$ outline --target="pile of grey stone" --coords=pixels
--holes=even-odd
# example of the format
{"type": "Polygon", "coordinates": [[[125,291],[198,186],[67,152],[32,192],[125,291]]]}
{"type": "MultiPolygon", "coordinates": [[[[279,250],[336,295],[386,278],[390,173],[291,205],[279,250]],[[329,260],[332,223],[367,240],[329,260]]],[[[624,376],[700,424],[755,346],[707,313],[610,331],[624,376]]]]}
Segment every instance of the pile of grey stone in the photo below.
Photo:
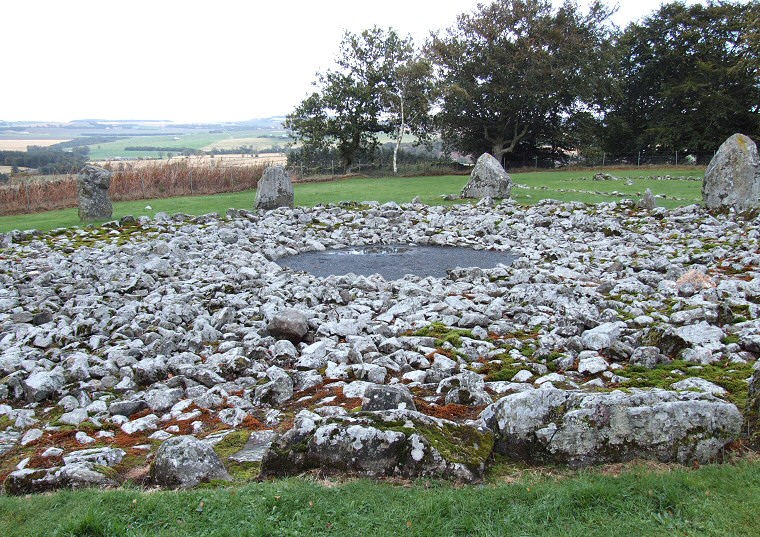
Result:
{"type": "MultiPolygon", "coordinates": [[[[9,493],[118,483],[124,450],[143,451],[154,469],[150,481],[179,488],[229,476],[210,449],[229,432],[243,430],[252,419],[261,425],[240,460],[261,461],[264,476],[318,470],[378,476],[449,476],[468,481],[481,479],[492,450],[528,462],[554,462],[580,466],[642,457],[684,463],[709,462],[742,433],[751,409],[737,408],[724,388],[701,377],[706,366],[750,369],[760,353],[760,225],[756,219],[737,219],[698,207],[636,209],[634,203],[587,205],[545,201],[527,209],[507,200],[498,204],[443,207],[369,203],[361,209],[333,206],[253,212],[237,210],[225,215],[140,217],[94,229],[59,230],[47,234],[16,232],[4,236],[0,272],[0,458],[22,457],[4,484],[9,493]],[[374,244],[454,245],[509,251],[519,257],[510,267],[452,269],[445,278],[407,276],[399,280],[350,275],[321,278],[283,268],[275,261],[298,252],[374,244]],[[626,367],[657,368],[678,358],[684,362],[667,385],[656,389],[627,387],[626,367]],[[436,339],[429,327],[458,329],[457,338],[436,339]],[[516,372],[498,380],[487,374],[508,365],[516,372]],[[71,442],[58,451],[50,444],[64,432],[71,442]],[[49,457],[50,464],[34,466],[39,457],[49,457]],[[465,409],[464,414],[446,415],[451,408],[465,409]]],[[[757,368],[748,391],[757,406],[757,368]]]]}

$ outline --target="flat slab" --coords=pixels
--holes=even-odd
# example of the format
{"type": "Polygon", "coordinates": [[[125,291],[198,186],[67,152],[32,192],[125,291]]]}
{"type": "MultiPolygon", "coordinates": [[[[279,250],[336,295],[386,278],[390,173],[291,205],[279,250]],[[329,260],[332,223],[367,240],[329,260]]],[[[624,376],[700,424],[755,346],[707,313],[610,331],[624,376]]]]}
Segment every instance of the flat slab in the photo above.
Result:
{"type": "Polygon", "coordinates": [[[281,266],[298,271],[308,272],[319,277],[352,273],[367,276],[378,273],[387,280],[399,279],[408,274],[422,276],[444,277],[449,269],[470,267],[493,268],[500,264],[509,265],[518,257],[508,252],[481,250],[463,247],[400,245],[372,245],[342,249],[308,252],[282,258],[277,261],[281,266]]]}

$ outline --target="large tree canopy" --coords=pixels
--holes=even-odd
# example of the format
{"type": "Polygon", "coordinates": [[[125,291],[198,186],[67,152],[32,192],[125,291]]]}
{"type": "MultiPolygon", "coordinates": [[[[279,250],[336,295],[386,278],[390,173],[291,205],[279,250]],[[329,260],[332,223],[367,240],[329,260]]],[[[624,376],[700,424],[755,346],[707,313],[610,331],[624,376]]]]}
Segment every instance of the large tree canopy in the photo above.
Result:
{"type": "Polygon", "coordinates": [[[611,12],[600,2],[593,2],[586,13],[573,1],[567,0],[556,11],[549,0],[499,0],[489,5],[480,5],[474,13],[460,15],[456,26],[434,37],[429,47],[430,55],[439,69],[443,93],[437,118],[444,141],[455,148],[477,154],[489,151],[498,159],[515,150],[521,142],[530,141],[533,145],[555,145],[566,136],[565,126],[577,114],[592,111],[605,95],[609,82],[612,27],[607,22],[611,12]]]}
{"type": "Polygon", "coordinates": [[[711,152],[733,133],[739,132],[752,136],[760,135],[760,82],[759,47],[760,3],[710,2],[706,5],[686,5],[680,1],[661,6],[659,10],[641,21],[628,26],[619,42],[620,65],[618,79],[620,84],[619,93],[606,117],[604,130],[605,148],[609,151],[660,150],[699,152],[711,152]]]}
{"type": "Polygon", "coordinates": [[[285,125],[301,144],[306,155],[318,153],[335,145],[347,172],[360,154],[370,152],[378,146],[378,133],[389,133],[397,140],[396,151],[405,133],[410,133],[424,138],[429,130],[428,114],[433,87],[432,69],[429,63],[415,55],[411,38],[401,38],[393,29],[383,30],[376,27],[358,34],[345,32],[336,63],[338,68],[318,74],[315,84],[319,89],[304,100],[286,119],[285,125]]]}

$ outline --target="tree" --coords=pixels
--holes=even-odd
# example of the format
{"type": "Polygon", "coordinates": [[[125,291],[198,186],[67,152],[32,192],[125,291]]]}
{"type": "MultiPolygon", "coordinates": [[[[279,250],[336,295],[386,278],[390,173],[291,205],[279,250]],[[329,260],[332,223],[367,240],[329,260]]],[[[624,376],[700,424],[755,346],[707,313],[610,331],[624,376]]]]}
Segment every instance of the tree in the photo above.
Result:
{"type": "Polygon", "coordinates": [[[300,103],[294,112],[286,117],[285,126],[302,146],[306,156],[323,153],[335,145],[346,172],[350,171],[358,156],[363,152],[369,153],[377,149],[379,133],[392,134],[399,144],[405,133],[424,135],[429,124],[426,120],[432,86],[425,70],[430,74],[429,64],[415,56],[411,38],[401,39],[393,29],[383,30],[376,27],[358,34],[345,32],[336,62],[337,69],[318,74],[315,84],[319,88],[300,103]]]}
{"type": "Polygon", "coordinates": [[[444,33],[435,35],[428,49],[443,82],[443,93],[440,112],[436,116],[444,141],[460,150],[477,154],[489,151],[501,161],[522,143],[537,147],[547,144],[552,147],[560,145],[563,131],[568,119],[578,113],[595,111],[609,88],[607,78],[613,28],[608,22],[610,11],[599,1],[592,2],[586,13],[579,9],[577,2],[568,0],[555,11],[549,0],[499,0],[487,5],[480,5],[474,13],[460,15],[456,25],[444,33]]]}
{"type": "Polygon", "coordinates": [[[710,2],[705,5],[686,6],[683,2],[675,2],[661,6],[655,13],[627,27],[619,42],[619,91],[605,119],[605,148],[610,151],[666,150],[698,153],[711,152],[733,133],[740,132],[752,136],[760,135],[760,67],[758,63],[760,44],[758,25],[760,21],[760,3],[710,2]]]}

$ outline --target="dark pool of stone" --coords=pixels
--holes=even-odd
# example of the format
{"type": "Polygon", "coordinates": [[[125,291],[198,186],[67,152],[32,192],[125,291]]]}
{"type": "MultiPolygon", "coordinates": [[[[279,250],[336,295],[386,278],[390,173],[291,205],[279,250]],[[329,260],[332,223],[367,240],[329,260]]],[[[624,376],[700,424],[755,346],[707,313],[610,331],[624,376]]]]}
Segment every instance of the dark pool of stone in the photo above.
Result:
{"type": "Polygon", "coordinates": [[[379,274],[387,280],[395,280],[410,274],[421,276],[443,277],[450,269],[471,267],[494,268],[500,264],[510,265],[517,257],[507,252],[482,250],[462,247],[403,245],[372,245],[341,249],[307,252],[279,259],[278,263],[282,266],[298,271],[308,272],[319,277],[349,274],[366,275],[379,274]]]}

